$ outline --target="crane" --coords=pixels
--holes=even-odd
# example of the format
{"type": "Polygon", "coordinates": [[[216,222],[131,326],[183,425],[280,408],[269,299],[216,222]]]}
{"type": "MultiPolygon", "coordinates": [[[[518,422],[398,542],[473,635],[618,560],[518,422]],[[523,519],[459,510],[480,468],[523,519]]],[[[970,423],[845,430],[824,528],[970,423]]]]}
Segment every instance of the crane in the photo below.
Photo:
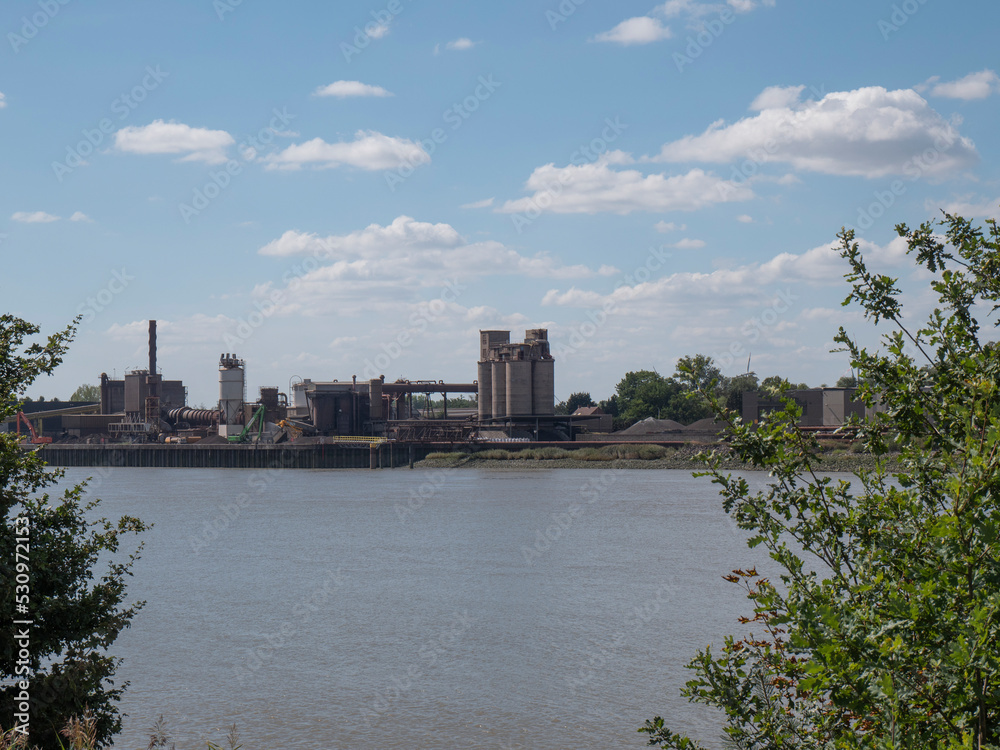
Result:
{"type": "Polygon", "coordinates": [[[250,438],[251,429],[256,422],[257,424],[257,440],[259,443],[262,438],[265,424],[264,418],[266,407],[261,405],[255,412],[242,431],[238,436],[228,436],[229,442],[242,443],[248,442],[250,438]]]}
{"type": "Polygon", "coordinates": [[[18,439],[20,440],[22,422],[26,427],[29,434],[28,442],[32,444],[45,444],[52,443],[52,438],[38,435],[29,419],[23,411],[18,411],[16,419],[16,423],[18,439]]]}

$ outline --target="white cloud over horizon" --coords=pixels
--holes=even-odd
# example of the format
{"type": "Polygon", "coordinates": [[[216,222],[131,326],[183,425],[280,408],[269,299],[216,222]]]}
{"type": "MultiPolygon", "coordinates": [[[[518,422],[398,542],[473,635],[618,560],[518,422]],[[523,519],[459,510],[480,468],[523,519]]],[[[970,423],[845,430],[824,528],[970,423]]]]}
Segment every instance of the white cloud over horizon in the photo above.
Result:
{"type": "Polygon", "coordinates": [[[312,257],[311,268],[299,262],[302,272],[287,281],[283,287],[268,283],[260,286],[254,293],[263,297],[277,289],[295,289],[281,311],[321,314],[346,301],[364,300],[384,307],[404,301],[420,290],[439,286],[449,278],[465,282],[490,275],[512,275],[530,278],[579,279],[613,275],[619,270],[605,265],[595,270],[580,264],[566,265],[545,252],[527,257],[494,241],[468,242],[450,224],[421,222],[404,215],[385,225],[373,224],[345,235],[323,236],[291,229],[259,249],[259,255],[286,258],[312,257]]]}

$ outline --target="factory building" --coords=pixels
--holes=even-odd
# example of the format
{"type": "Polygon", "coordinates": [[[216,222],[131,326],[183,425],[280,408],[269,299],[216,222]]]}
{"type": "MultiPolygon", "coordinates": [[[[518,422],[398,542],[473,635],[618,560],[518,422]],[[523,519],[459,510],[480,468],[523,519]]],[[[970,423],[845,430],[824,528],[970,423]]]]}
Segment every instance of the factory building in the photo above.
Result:
{"type": "Polygon", "coordinates": [[[480,421],[543,416],[552,416],[555,412],[554,381],[554,361],[550,352],[546,329],[528,329],[523,343],[511,343],[509,331],[489,330],[480,332],[480,360],[478,364],[478,404],[480,421]]]}

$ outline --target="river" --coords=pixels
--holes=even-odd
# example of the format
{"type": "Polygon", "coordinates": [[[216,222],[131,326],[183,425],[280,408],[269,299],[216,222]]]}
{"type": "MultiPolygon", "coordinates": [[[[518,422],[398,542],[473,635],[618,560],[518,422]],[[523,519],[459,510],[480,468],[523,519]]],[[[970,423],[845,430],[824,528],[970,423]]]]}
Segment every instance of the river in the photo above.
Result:
{"type": "Polygon", "coordinates": [[[235,722],[247,748],[576,748],[642,748],[646,741],[635,730],[655,714],[711,746],[718,746],[721,722],[713,710],[690,704],[677,693],[690,674],[684,667],[699,648],[721,642],[750,607],[738,588],[720,577],[735,567],[769,567],[763,551],[747,549],[743,535],[724,514],[715,486],[684,471],[654,470],[277,470],[123,469],[67,469],[68,481],[92,475],[103,515],[133,514],[152,524],[128,594],[148,602],[112,649],[124,659],[118,678],[131,682],[121,707],[128,715],[115,748],[145,748],[148,728],[161,713],[179,749],[204,747],[207,740],[222,744],[227,726],[235,722]]]}

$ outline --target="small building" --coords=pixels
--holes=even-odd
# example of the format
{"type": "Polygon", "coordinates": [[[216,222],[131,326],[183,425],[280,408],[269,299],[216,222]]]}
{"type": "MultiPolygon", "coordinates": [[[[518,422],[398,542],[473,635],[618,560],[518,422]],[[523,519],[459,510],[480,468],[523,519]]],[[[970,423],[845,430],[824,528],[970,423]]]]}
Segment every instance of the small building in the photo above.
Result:
{"type": "Polygon", "coordinates": [[[574,418],[573,423],[585,429],[589,432],[606,433],[610,433],[613,428],[613,419],[612,415],[607,414],[598,406],[593,406],[589,407],[580,407],[570,415],[574,418]]]}
{"type": "MultiPolygon", "coordinates": [[[[802,413],[798,422],[799,426],[834,427],[841,426],[853,416],[862,419],[866,418],[867,412],[864,403],[855,399],[856,388],[815,388],[803,390],[789,390],[785,396],[792,399],[801,409],[802,413]]],[[[743,394],[742,409],[743,422],[751,423],[759,420],[763,414],[784,410],[784,404],[781,399],[770,397],[755,391],[748,391],[743,394]]]]}

